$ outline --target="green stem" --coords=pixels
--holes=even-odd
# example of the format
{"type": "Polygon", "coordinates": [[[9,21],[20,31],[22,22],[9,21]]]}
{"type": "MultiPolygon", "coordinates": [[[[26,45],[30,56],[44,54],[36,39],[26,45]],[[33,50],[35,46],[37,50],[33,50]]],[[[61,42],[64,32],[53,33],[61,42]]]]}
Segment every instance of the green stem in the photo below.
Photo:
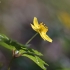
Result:
{"type": "Polygon", "coordinates": [[[14,58],[13,56],[9,64],[8,69],[9,70],[10,70],[10,66],[14,58]]]}
{"type": "Polygon", "coordinates": [[[37,33],[29,39],[26,43],[26,45],[33,40],[33,38],[39,33],[37,33]]]}

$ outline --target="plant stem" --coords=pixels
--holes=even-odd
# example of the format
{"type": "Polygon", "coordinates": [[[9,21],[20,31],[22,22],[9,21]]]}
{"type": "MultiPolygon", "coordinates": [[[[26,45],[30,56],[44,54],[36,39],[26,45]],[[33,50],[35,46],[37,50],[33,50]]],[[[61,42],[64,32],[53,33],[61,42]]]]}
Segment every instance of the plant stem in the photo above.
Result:
{"type": "Polygon", "coordinates": [[[9,64],[8,69],[9,70],[10,70],[10,66],[14,58],[13,56],[9,64]]]}
{"type": "Polygon", "coordinates": [[[26,43],[26,45],[33,40],[33,38],[39,33],[37,33],[31,37],[26,43]]]}

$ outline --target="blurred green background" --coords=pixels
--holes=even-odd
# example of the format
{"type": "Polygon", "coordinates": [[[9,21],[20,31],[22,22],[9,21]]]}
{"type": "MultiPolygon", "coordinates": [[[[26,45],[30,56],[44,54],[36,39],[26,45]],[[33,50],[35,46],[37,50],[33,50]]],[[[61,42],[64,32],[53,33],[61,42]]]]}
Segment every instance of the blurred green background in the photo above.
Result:
{"type": "MultiPolygon", "coordinates": [[[[0,33],[6,34],[9,37],[23,44],[25,44],[35,33],[30,26],[31,25],[29,24],[33,22],[33,18],[36,17],[38,18],[40,24],[40,22],[42,22],[46,24],[48,26],[49,30],[47,34],[54,40],[52,41],[54,42],[50,43],[46,41],[43,41],[39,35],[31,41],[32,46],[30,47],[33,48],[39,51],[44,54],[43,59],[50,65],[47,68],[47,70],[70,70],[70,0],[0,0],[0,33]]],[[[27,58],[23,57],[18,57],[20,58],[15,58],[11,65],[11,70],[40,70],[42,69],[38,67],[34,62],[27,58]]],[[[13,51],[9,51],[9,50],[5,48],[0,46],[0,70],[7,70],[7,67],[11,59],[12,55],[11,56],[12,52],[13,51]]]]}

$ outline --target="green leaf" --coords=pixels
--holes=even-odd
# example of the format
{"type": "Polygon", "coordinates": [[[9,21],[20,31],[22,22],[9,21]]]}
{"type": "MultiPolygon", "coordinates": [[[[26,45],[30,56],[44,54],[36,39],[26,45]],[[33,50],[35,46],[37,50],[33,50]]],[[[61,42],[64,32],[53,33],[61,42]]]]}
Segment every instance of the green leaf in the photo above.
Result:
{"type": "Polygon", "coordinates": [[[43,61],[43,60],[38,57],[39,56],[43,56],[43,54],[42,54],[36,50],[33,49],[28,47],[28,46],[21,44],[15,41],[14,41],[6,36],[2,34],[0,36],[0,45],[3,46],[8,49],[11,50],[15,49],[19,51],[19,54],[23,54],[21,55],[29,58],[32,60],[39,66],[44,70],[46,70],[46,67],[43,65],[49,65],[43,61]]]}
{"type": "Polygon", "coordinates": [[[48,67],[48,64],[46,63],[41,59],[37,56],[35,56],[27,54],[25,54],[21,55],[29,58],[32,60],[40,67],[44,70],[46,70],[46,67],[43,65],[47,65],[48,67]]]}
{"type": "Polygon", "coordinates": [[[22,46],[25,47],[26,46],[21,44],[9,38],[6,35],[3,34],[0,34],[0,45],[1,45],[7,48],[8,47],[8,49],[12,50],[11,49],[15,47],[17,50],[20,50],[22,46]],[[12,47],[12,48],[9,48],[9,47],[12,47]],[[7,46],[7,47],[6,46],[7,46]]]}
{"type": "MultiPolygon", "coordinates": [[[[28,51],[26,52],[34,55],[43,56],[43,54],[39,52],[38,51],[28,47],[29,48],[25,48],[25,50],[28,51]]],[[[23,47],[22,49],[24,49],[23,47]]]]}
{"type": "Polygon", "coordinates": [[[3,43],[5,42],[0,42],[0,45],[12,51],[13,49],[13,47],[8,45],[9,44],[3,43]]]}
{"type": "Polygon", "coordinates": [[[36,50],[33,49],[28,47],[29,46],[24,45],[12,40],[13,39],[10,39],[6,36],[2,34],[0,34],[0,44],[6,48],[11,49],[16,48],[18,50],[22,49],[26,51],[28,53],[37,55],[42,56],[44,55],[42,54],[36,50]],[[3,43],[5,44],[2,44],[3,43]]]}
{"type": "Polygon", "coordinates": [[[0,34],[0,41],[9,40],[9,39],[6,35],[2,34],[0,34]]]}
{"type": "Polygon", "coordinates": [[[44,55],[36,50],[32,49],[31,49],[34,53],[40,56],[42,56],[44,55]]]}

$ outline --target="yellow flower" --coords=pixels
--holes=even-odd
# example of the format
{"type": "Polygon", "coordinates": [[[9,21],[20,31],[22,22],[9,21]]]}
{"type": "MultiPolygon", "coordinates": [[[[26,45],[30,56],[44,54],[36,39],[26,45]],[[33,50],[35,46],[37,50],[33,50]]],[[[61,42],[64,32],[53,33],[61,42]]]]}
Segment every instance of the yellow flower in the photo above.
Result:
{"type": "Polygon", "coordinates": [[[39,24],[37,19],[38,18],[34,17],[33,22],[33,24],[31,24],[32,29],[39,33],[41,37],[45,40],[50,41],[48,42],[52,42],[52,39],[47,35],[46,34],[47,30],[48,32],[48,27],[44,25],[46,24],[43,24],[43,22],[39,24]]]}

